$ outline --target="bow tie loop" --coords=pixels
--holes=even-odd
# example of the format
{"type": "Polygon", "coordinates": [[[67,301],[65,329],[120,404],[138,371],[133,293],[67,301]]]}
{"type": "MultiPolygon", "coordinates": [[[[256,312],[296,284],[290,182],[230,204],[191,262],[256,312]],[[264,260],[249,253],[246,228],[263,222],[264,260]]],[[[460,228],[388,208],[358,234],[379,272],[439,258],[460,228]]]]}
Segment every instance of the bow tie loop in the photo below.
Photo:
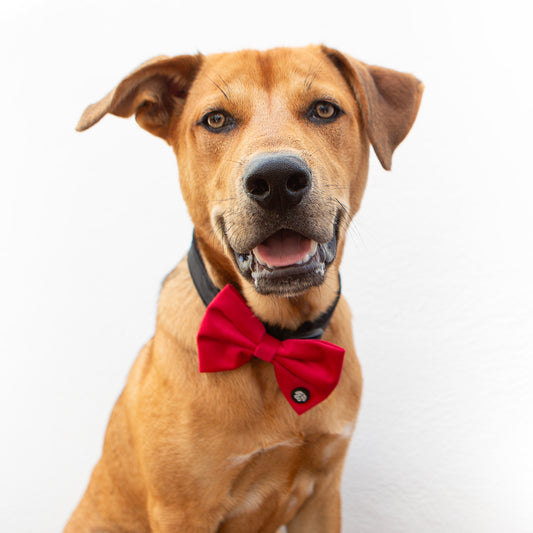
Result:
{"type": "Polygon", "coordinates": [[[271,363],[278,352],[282,342],[275,338],[265,332],[264,336],[255,349],[253,355],[269,363],[271,363]]]}

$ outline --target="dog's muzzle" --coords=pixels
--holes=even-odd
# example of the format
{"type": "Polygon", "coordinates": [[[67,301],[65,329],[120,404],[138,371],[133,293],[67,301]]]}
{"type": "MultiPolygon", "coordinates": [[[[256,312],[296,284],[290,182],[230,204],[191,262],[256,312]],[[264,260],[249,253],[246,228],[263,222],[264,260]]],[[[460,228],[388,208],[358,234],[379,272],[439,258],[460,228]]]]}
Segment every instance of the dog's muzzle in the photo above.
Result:
{"type": "Polygon", "coordinates": [[[235,261],[242,275],[253,283],[256,290],[262,294],[271,294],[296,295],[322,283],[325,278],[326,267],[336,258],[338,221],[332,219],[327,242],[316,234],[316,226],[308,200],[312,186],[312,173],[305,161],[295,154],[283,153],[262,154],[254,158],[245,169],[242,185],[246,194],[253,202],[256,215],[255,224],[254,233],[262,236],[246,251],[234,250],[235,261]]]}

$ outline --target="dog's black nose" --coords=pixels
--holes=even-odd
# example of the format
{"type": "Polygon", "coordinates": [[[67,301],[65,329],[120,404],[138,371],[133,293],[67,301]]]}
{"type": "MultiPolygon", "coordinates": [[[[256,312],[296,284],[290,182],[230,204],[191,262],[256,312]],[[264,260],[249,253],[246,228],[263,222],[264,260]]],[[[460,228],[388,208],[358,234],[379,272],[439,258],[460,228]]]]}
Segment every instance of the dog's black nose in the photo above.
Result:
{"type": "Polygon", "coordinates": [[[243,182],[246,194],[265,209],[283,212],[299,204],[311,188],[311,171],[305,162],[295,155],[283,153],[263,154],[256,157],[247,165],[243,178],[243,182]]]}

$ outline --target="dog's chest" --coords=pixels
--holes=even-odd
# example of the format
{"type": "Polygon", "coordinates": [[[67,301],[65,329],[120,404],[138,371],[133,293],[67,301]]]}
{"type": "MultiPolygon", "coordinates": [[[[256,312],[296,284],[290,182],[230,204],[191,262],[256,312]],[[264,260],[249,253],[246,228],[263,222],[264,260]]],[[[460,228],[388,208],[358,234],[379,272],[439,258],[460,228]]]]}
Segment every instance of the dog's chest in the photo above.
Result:
{"type": "MultiPolygon", "coordinates": [[[[276,441],[270,445],[255,449],[247,453],[230,455],[227,460],[227,466],[232,472],[232,479],[224,504],[227,510],[220,531],[237,531],[242,523],[286,523],[292,518],[307,499],[311,497],[324,478],[336,471],[336,466],[342,463],[354,425],[348,423],[339,434],[324,433],[276,441]]],[[[249,531],[254,531],[251,525],[249,531]]]]}

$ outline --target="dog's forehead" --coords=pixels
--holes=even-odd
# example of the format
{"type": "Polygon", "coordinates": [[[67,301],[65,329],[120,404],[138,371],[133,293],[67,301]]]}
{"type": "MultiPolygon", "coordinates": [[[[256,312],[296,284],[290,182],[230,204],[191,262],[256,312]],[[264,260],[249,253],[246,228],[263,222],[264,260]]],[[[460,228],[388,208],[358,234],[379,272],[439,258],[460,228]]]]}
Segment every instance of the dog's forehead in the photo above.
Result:
{"type": "Polygon", "coordinates": [[[244,85],[249,89],[254,87],[269,91],[277,87],[291,85],[300,85],[305,91],[314,83],[338,85],[343,83],[343,79],[339,72],[318,45],[304,48],[278,48],[264,51],[250,50],[206,56],[197,80],[198,84],[224,91],[244,85]]]}

